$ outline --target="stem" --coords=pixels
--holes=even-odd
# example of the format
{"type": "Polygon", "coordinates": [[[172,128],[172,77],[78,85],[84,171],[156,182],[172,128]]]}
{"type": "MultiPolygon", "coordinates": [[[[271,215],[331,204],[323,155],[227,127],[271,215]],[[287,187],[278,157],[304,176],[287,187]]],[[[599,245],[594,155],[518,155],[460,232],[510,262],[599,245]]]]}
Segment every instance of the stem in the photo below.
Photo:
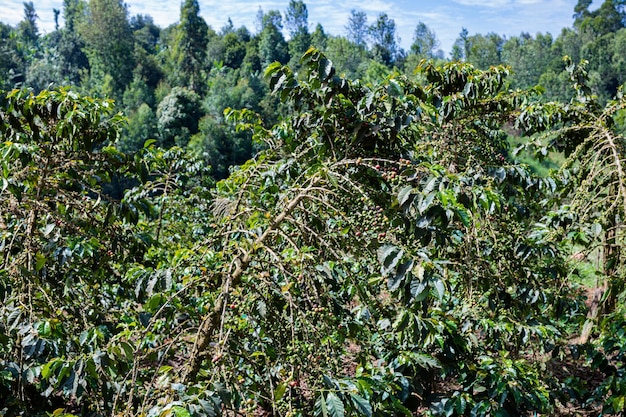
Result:
{"type": "Polygon", "coordinates": [[[219,328],[220,324],[220,318],[228,297],[229,290],[239,284],[243,275],[252,261],[254,254],[261,248],[267,240],[303,199],[307,198],[309,193],[316,185],[320,178],[314,178],[309,186],[305,189],[292,200],[289,203],[280,214],[275,217],[263,234],[256,239],[252,245],[250,251],[246,252],[235,259],[234,263],[236,266],[234,271],[224,277],[221,292],[217,299],[213,308],[205,317],[202,321],[197,332],[196,338],[187,367],[183,373],[182,381],[186,384],[194,380],[199,372],[202,361],[206,355],[206,351],[214,335],[219,328]]]}
{"type": "Polygon", "coordinates": [[[161,207],[159,213],[157,228],[156,232],[155,241],[158,244],[163,222],[163,214],[165,210],[167,202],[167,198],[169,182],[172,174],[172,168],[170,165],[170,170],[167,175],[165,181],[161,207]]]}

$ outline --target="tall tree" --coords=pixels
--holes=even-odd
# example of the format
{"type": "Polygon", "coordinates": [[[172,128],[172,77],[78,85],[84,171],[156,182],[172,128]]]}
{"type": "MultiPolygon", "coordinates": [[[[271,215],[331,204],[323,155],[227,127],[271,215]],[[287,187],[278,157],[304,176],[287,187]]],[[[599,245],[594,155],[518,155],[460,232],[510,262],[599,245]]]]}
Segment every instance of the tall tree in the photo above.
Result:
{"type": "Polygon", "coordinates": [[[599,8],[589,12],[590,0],[579,0],[575,10],[574,16],[575,20],[574,26],[581,31],[591,29],[596,35],[603,35],[611,32],[615,32],[625,26],[626,20],[626,0],[605,0],[599,8]]]}
{"type": "Polygon", "coordinates": [[[285,26],[292,38],[302,33],[308,33],[308,12],[306,4],[301,0],[290,0],[288,7],[285,14],[285,26]]]}
{"type": "Polygon", "coordinates": [[[589,8],[590,4],[591,6],[592,0],[579,0],[574,8],[574,13],[573,18],[577,21],[581,20],[590,15],[589,8]]]}
{"type": "Polygon", "coordinates": [[[172,62],[177,80],[177,84],[188,87],[195,91],[199,91],[202,85],[203,74],[206,64],[206,50],[208,42],[208,32],[209,28],[206,22],[199,14],[200,10],[198,0],[185,0],[181,7],[181,11],[180,22],[175,30],[172,62]]]}
{"type": "Polygon", "coordinates": [[[468,42],[469,48],[466,60],[481,69],[487,69],[491,66],[499,65],[502,61],[501,56],[504,39],[499,35],[494,33],[490,33],[486,35],[477,34],[469,37],[468,42]]]}
{"type": "Polygon", "coordinates": [[[246,54],[246,47],[233,30],[221,36],[214,36],[210,39],[207,50],[208,52],[208,56],[212,61],[231,68],[239,68],[242,64],[246,54]]]}
{"type": "Polygon", "coordinates": [[[35,8],[32,1],[23,3],[24,9],[24,18],[18,25],[18,32],[23,41],[27,43],[33,44],[37,42],[39,36],[38,29],[36,22],[38,18],[35,8]]]}
{"type": "MultiPolygon", "coordinates": [[[[571,28],[564,28],[555,40],[552,49],[553,56],[559,57],[559,62],[563,56],[568,56],[575,62],[579,62],[581,58],[580,51],[582,46],[581,43],[586,43],[588,39],[582,40],[581,35],[584,38],[589,35],[585,33],[584,35],[571,28]]],[[[562,69],[562,65],[559,65],[559,69],[562,69]]],[[[594,39],[591,36],[589,40],[594,39]]]]}
{"type": "Polygon", "coordinates": [[[512,37],[505,42],[502,48],[502,62],[512,67],[513,72],[512,79],[512,86],[520,88],[529,88],[537,84],[541,75],[547,71],[552,63],[553,58],[552,51],[553,38],[549,33],[544,35],[539,32],[534,39],[529,33],[522,33],[520,36],[512,37]]]}
{"type": "Polygon", "coordinates": [[[399,50],[398,47],[398,39],[396,31],[396,25],[394,20],[388,17],[387,13],[381,13],[374,24],[369,27],[369,33],[372,44],[372,54],[375,59],[386,65],[390,66],[394,64],[397,58],[399,50]]]}
{"type": "Polygon", "coordinates": [[[84,40],[80,37],[79,33],[64,28],[61,32],[60,38],[56,48],[56,52],[58,56],[59,65],[63,78],[71,84],[79,84],[83,73],[89,69],[90,63],[88,58],[84,50],[85,46],[84,40]]]}
{"type": "Polygon", "coordinates": [[[619,80],[624,78],[617,73],[616,68],[613,64],[613,57],[615,33],[611,32],[599,37],[593,41],[585,44],[581,49],[581,54],[585,59],[589,61],[588,71],[590,80],[589,85],[595,93],[601,100],[604,103],[614,97],[620,84],[619,80]]]}
{"type": "Polygon", "coordinates": [[[87,6],[87,2],[84,0],[64,0],[63,5],[63,15],[65,23],[65,28],[70,31],[75,31],[77,27],[79,22],[84,18],[86,12],[87,6]]]}
{"type": "Polygon", "coordinates": [[[362,79],[367,69],[369,60],[367,56],[367,52],[363,47],[356,44],[345,37],[341,36],[329,37],[327,44],[326,53],[336,67],[338,72],[344,76],[353,79],[362,79]]]}
{"type": "Polygon", "coordinates": [[[155,24],[153,19],[151,16],[138,14],[130,18],[130,26],[136,43],[149,53],[154,54],[156,53],[156,46],[159,40],[161,29],[155,24]]]}
{"type": "Polygon", "coordinates": [[[290,34],[289,49],[292,59],[298,60],[310,46],[311,42],[311,36],[308,29],[308,12],[307,7],[302,0],[291,0],[285,14],[285,25],[290,34]]]}
{"type": "Polygon", "coordinates": [[[171,91],[159,104],[157,110],[158,124],[158,128],[162,145],[167,148],[175,145],[185,147],[193,134],[197,133],[198,129],[198,122],[202,115],[200,103],[200,97],[193,91],[179,87],[174,87],[171,91]]]}
{"type": "Polygon", "coordinates": [[[59,23],[60,10],[55,8],[53,9],[55,26],[55,31],[58,31],[60,26],[59,23]]]}
{"type": "Polygon", "coordinates": [[[248,43],[251,39],[251,34],[249,30],[248,30],[246,26],[242,26],[235,30],[235,33],[240,41],[244,43],[248,43]]]}
{"type": "Polygon", "coordinates": [[[452,60],[459,61],[466,58],[469,54],[469,45],[468,38],[469,34],[467,28],[463,28],[458,37],[455,41],[451,53],[452,60]]]}
{"type": "Polygon", "coordinates": [[[438,55],[436,51],[439,47],[439,42],[434,31],[433,31],[424,23],[420,21],[415,30],[414,37],[414,41],[411,47],[411,52],[421,57],[432,58],[438,55]]]}
{"type": "Polygon", "coordinates": [[[623,52],[626,50],[626,28],[625,28],[615,33],[612,48],[613,48],[612,59],[614,71],[618,78],[618,84],[621,85],[626,83],[626,57],[623,52]]]}
{"type": "Polygon", "coordinates": [[[289,61],[289,50],[288,45],[282,33],[282,17],[279,11],[271,9],[268,13],[263,15],[262,22],[262,29],[259,38],[259,55],[262,65],[266,66],[273,62],[277,61],[284,64],[289,61]]]}
{"type": "Polygon", "coordinates": [[[318,22],[314,31],[311,35],[311,45],[323,51],[326,47],[329,36],[325,32],[323,26],[318,22]]]}
{"type": "Polygon", "coordinates": [[[0,72],[2,75],[0,78],[0,89],[9,90],[24,80],[25,64],[24,60],[18,49],[18,40],[16,34],[15,29],[9,25],[0,22],[0,72]]]}
{"type": "Polygon", "coordinates": [[[135,152],[142,148],[147,139],[156,139],[158,135],[157,126],[157,118],[153,109],[147,103],[142,103],[137,109],[129,114],[129,121],[123,132],[120,139],[116,144],[116,148],[124,152],[135,152]]]}
{"type": "MultiPolygon", "coordinates": [[[[77,24],[86,18],[86,3],[81,0],[64,0],[65,27],[59,28],[59,18],[61,11],[57,9],[53,9],[55,25],[55,31],[42,37],[38,52],[26,70],[26,84],[36,92],[47,88],[51,85],[76,85],[81,83],[82,74],[88,73],[89,61],[85,52],[85,42],[77,31],[77,24]]],[[[25,11],[26,19],[22,23],[24,29],[28,26],[33,27],[36,15],[32,5],[25,3],[25,11]],[[32,22],[26,26],[26,21],[32,22]]]]}
{"type": "Polygon", "coordinates": [[[368,35],[367,16],[365,12],[352,9],[346,28],[347,32],[347,39],[361,47],[365,47],[367,44],[368,35]]]}
{"type": "Polygon", "coordinates": [[[231,18],[230,17],[227,19],[227,23],[220,29],[220,35],[225,35],[229,33],[233,33],[235,30],[234,25],[231,18]]]}
{"type": "Polygon", "coordinates": [[[101,92],[111,94],[118,99],[132,79],[134,41],[128,18],[127,8],[121,0],[90,0],[86,19],[79,24],[79,31],[86,44],[86,49],[90,64],[93,86],[97,89],[102,86],[101,92]]]}

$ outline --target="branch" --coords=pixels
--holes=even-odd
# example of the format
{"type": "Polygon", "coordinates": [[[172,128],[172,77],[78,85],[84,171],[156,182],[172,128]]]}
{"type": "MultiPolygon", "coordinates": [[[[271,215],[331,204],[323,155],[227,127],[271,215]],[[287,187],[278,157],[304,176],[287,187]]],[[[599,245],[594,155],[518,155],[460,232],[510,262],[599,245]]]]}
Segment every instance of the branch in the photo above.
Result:
{"type": "Polygon", "coordinates": [[[238,285],[251,262],[254,254],[263,247],[265,242],[297,206],[303,200],[309,197],[309,192],[315,188],[320,180],[319,176],[312,178],[309,186],[303,190],[293,199],[287,205],[280,214],[275,217],[264,232],[255,241],[250,250],[236,258],[234,262],[236,266],[235,270],[224,277],[221,293],[216,300],[212,310],[207,314],[200,324],[192,350],[188,364],[183,373],[182,379],[183,383],[187,384],[194,381],[199,371],[209,345],[219,327],[220,322],[220,318],[228,297],[229,289],[238,285]]]}

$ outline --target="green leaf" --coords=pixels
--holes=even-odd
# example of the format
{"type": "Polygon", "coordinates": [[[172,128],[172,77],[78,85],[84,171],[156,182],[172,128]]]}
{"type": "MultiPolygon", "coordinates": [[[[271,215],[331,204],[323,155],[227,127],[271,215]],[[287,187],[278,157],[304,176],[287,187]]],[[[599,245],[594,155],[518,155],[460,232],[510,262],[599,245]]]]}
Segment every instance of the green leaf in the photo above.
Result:
{"type": "Polygon", "coordinates": [[[319,54],[319,51],[314,47],[310,47],[301,58],[301,62],[305,62],[307,60],[315,58],[313,57],[319,54]]]}
{"type": "Polygon", "coordinates": [[[435,279],[432,283],[433,287],[436,289],[438,297],[440,301],[442,300],[445,293],[445,286],[442,280],[438,279],[435,279]]]}
{"type": "Polygon", "coordinates": [[[152,296],[145,305],[145,310],[151,312],[155,312],[160,306],[164,300],[164,298],[162,294],[157,294],[153,296],[152,296]]]}
{"type": "Polygon", "coordinates": [[[322,58],[319,62],[319,75],[321,79],[325,81],[329,79],[334,74],[334,70],[333,66],[332,61],[326,58],[322,58]]]}
{"type": "Polygon", "coordinates": [[[264,76],[267,77],[272,75],[281,68],[282,68],[282,64],[279,62],[274,62],[270,64],[269,64],[265,71],[264,76]]]}
{"type": "Polygon", "coordinates": [[[63,382],[65,377],[69,375],[71,371],[71,366],[67,363],[63,362],[61,365],[61,368],[57,377],[57,386],[58,386],[63,382]]]}
{"type": "Polygon", "coordinates": [[[59,366],[60,360],[55,358],[51,360],[42,366],[41,371],[41,376],[43,379],[47,379],[51,376],[53,371],[59,366]]]}
{"type": "Polygon", "coordinates": [[[383,245],[377,252],[379,262],[382,264],[381,269],[381,274],[387,275],[393,271],[398,263],[401,259],[404,253],[401,249],[393,245],[383,245]]]}
{"type": "Polygon", "coordinates": [[[426,291],[427,287],[426,282],[421,281],[417,279],[413,279],[410,284],[410,291],[411,295],[415,300],[417,302],[424,300],[428,296],[428,292],[426,291]]]}
{"type": "Polygon", "coordinates": [[[354,405],[356,409],[360,414],[368,417],[372,417],[372,407],[369,401],[359,395],[350,393],[351,400],[354,405]]]}
{"type": "Polygon", "coordinates": [[[418,210],[420,214],[420,215],[426,212],[431,206],[437,193],[433,191],[429,193],[425,196],[420,197],[418,205],[418,210]]]}
{"type": "Polygon", "coordinates": [[[414,187],[408,186],[400,190],[398,194],[398,202],[401,207],[405,205],[405,203],[409,200],[412,195],[413,188],[414,187]]]}
{"type": "Polygon", "coordinates": [[[373,102],[376,97],[376,91],[374,90],[369,93],[366,100],[366,107],[368,110],[371,109],[373,102]]]}
{"type": "Polygon", "coordinates": [[[431,356],[422,354],[415,354],[412,358],[416,365],[428,369],[440,369],[441,365],[436,359],[431,356]]]}
{"type": "Polygon", "coordinates": [[[121,350],[124,354],[126,359],[128,360],[132,360],[134,356],[134,350],[132,346],[127,342],[120,342],[119,346],[121,350]]]}
{"type": "Polygon", "coordinates": [[[469,214],[465,209],[458,207],[454,209],[457,215],[465,227],[469,227],[470,225],[470,219],[469,214]]]}
{"type": "Polygon", "coordinates": [[[410,318],[410,314],[407,310],[403,310],[398,316],[395,321],[393,325],[394,330],[398,331],[402,331],[406,328],[409,323],[410,318]]]}
{"type": "Polygon", "coordinates": [[[41,253],[37,253],[35,257],[36,261],[35,266],[36,271],[39,271],[45,266],[47,258],[42,254],[41,253]]]}
{"type": "Polygon", "coordinates": [[[473,386],[473,393],[474,395],[483,393],[484,392],[488,389],[482,385],[476,384],[473,386]]]}
{"type": "Polygon", "coordinates": [[[441,178],[434,176],[436,177],[431,177],[431,178],[427,183],[422,191],[424,195],[428,194],[435,190],[439,183],[440,179],[441,178]]]}
{"type": "Polygon", "coordinates": [[[323,394],[322,392],[316,401],[314,409],[314,415],[317,416],[328,417],[328,407],[325,399],[323,394]]]}
{"type": "Polygon", "coordinates": [[[467,402],[464,396],[462,395],[456,399],[455,409],[457,413],[457,414],[462,415],[464,414],[467,406],[467,402]]]}
{"type": "Polygon", "coordinates": [[[488,415],[488,411],[491,409],[490,405],[488,401],[481,401],[474,406],[470,413],[470,417],[482,417],[486,415],[488,415]]]}
{"type": "Polygon", "coordinates": [[[326,398],[326,403],[327,401],[329,415],[332,417],[343,417],[345,412],[343,403],[339,397],[333,392],[329,392],[326,398]]]}
{"type": "Polygon", "coordinates": [[[256,309],[259,314],[262,318],[265,318],[267,314],[267,307],[266,303],[262,300],[259,300],[257,303],[256,309]]]}
{"type": "Polygon", "coordinates": [[[333,172],[329,172],[328,174],[328,178],[330,182],[334,187],[338,187],[339,185],[339,184],[338,180],[336,176],[331,173],[333,172]]]}
{"type": "Polygon", "coordinates": [[[35,380],[36,376],[35,372],[36,370],[36,368],[28,368],[26,371],[25,380],[32,384],[35,380]]]}
{"type": "Polygon", "coordinates": [[[172,409],[176,417],[191,417],[190,413],[189,412],[186,408],[179,406],[173,406],[172,409]]]}
{"type": "Polygon", "coordinates": [[[280,90],[287,79],[287,74],[283,73],[281,76],[275,79],[273,77],[271,85],[272,89],[274,93],[280,90]]]}
{"type": "Polygon", "coordinates": [[[396,291],[404,280],[407,275],[407,272],[411,271],[413,267],[413,261],[409,259],[409,261],[402,263],[395,274],[390,275],[388,282],[388,289],[391,291],[396,291]]]}
{"type": "Polygon", "coordinates": [[[506,172],[505,168],[501,167],[498,167],[493,173],[494,177],[498,180],[499,183],[502,183],[506,178],[506,172]]]}
{"type": "Polygon", "coordinates": [[[600,236],[602,232],[602,225],[598,223],[593,223],[590,229],[591,229],[592,234],[596,237],[600,236]]]}
{"type": "Polygon", "coordinates": [[[95,362],[93,358],[89,358],[86,362],[85,367],[86,373],[87,371],[88,376],[94,380],[98,380],[98,373],[97,368],[95,362]]]}
{"type": "Polygon", "coordinates": [[[6,320],[8,325],[8,330],[11,331],[15,329],[20,325],[21,311],[21,310],[16,308],[12,311],[11,312],[6,320]]]}
{"type": "Polygon", "coordinates": [[[614,411],[619,412],[623,411],[625,407],[626,401],[626,397],[624,396],[618,396],[614,398],[613,399],[613,407],[614,411]]]}
{"type": "Polygon", "coordinates": [[[280,401],[283,397],[285,393],[287,388],[287,384],[285,383],[280,383],[276,388],[274,391],[274,400],[276,401],[280,401]]]}
{"type": "Polygon", "coordinates": [[[51,325],[49,321],[41,321],[37,327],[37,331],[39,336],[43,337],[47,337],[51,335],[51,325]]]}

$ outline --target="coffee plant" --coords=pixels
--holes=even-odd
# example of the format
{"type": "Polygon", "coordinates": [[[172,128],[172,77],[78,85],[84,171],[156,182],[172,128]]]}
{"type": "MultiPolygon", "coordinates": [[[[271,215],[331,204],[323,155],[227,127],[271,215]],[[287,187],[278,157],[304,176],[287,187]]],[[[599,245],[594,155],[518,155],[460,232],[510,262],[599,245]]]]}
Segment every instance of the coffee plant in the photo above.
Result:
{"type": "Polygon", "coordinates": [[[376,86],[338,76],[330,60],[313,48],[303,55],[299,74],[276,62],[265,70],[269,88],[285,103],[289,116],[269,127],[251,110],[226,109],[224,117],[238,129],[249,131],[261,152],[215,184],[207,167],[180,148],[160,149],[151,141],[133,155],[119,152],[115,146],[123,119],[109,101],[86,98],[68,90],[44,91],[38,95],[18,90],[2,94],[0,113],[0,205],[0,408],[2,415],[169,416],[267,415],[288,416],[402,415],[477,416],[555,415],[568,407],[612,413],[623,412],[625,396],[622,365],[623,229],[623,138],[612,130],[612,121],[625,107],[621,96],[601,109],[585,86],[585,66],[568,63],[577,94],[570,103],[543,103],[536,90],[510,91],[507,86],[508,69],[497,66],[483,72],[466,63],[420,64],[416,78],[394,73],[376,86]],[[604,282],[598,307],[587,309],[576,279],[580,273],[571,254],[581,246],[583,255],[600,254],[604,262],[595,271],[604,282]],[[566,161],[561,170],[542,178],[517,161],[508,139],[511,133],[525,138],[524,146],[543,155],[562,151],[566,161]],[[594,387],[557,370],[566,366],[588,370],[599,377],[594,387]]]}

